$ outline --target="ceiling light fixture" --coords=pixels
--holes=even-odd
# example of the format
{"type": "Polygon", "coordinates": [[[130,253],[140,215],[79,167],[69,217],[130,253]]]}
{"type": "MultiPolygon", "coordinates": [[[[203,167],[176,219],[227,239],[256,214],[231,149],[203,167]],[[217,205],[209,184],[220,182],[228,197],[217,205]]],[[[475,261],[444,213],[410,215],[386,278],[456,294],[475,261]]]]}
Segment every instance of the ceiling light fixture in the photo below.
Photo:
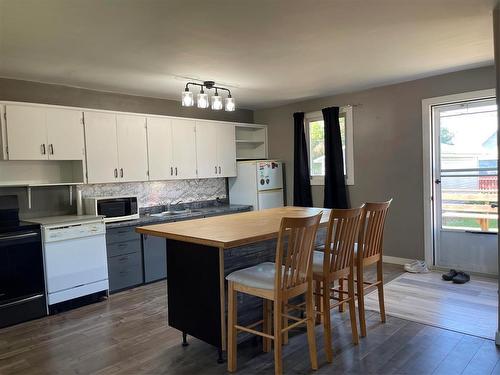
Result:
{"type": "Polygon", "coordinates": [[[193,93],[189,89],[189,85],[200,86],[200,91],[197,97],[196,104],[198,108],[208,108],[211,102],[211,110],[221,110],[224,106],[225,111],[235,111],[235,100],[231,95],[231,91],[227,88],[216,86],[214,81],[205,81],[202,83],[188,82],[186,85],[184,90],[181,95],[181,105],[187,107],[195,106],[193,93]],[[209,99],[208,93],[205,93],[204,88],[208,90],[215,89],[215,94],[209,99]],[[225,99],[219,95],[218,90],[228,91],[228,95],[225,99]]]}

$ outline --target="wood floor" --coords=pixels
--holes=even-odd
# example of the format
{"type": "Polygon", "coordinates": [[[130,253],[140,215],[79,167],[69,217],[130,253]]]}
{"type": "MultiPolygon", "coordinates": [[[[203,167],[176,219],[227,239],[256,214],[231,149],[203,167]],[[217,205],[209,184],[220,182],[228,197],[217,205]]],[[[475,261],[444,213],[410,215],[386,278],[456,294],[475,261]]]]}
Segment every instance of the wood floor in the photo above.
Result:
{"type": "MultiPolygon", "coordinates": [[[[456,284],[442,280],[441,272],[431,272],[424,274],[414,274],[406,273],[398,277],[385,286],[385,304],[386,310],[389,315],[485,338],[494,339],[497,326],[498,302],[498,284],[496,279],[481,277],[473,275],[470,282],[462,285],[456,284]]],[[[372,293],[365,298],[366,308],[377,311],[379,310],[377,293],[372,293]]]]}
{"type": "MultiPolygon", "coordinates": [[[[0,374],[226,374],[226,365],[217,365],[215,349],[191,337],[189,347],[182,347],[180,333],[166,325],[166,287],[164,281],[113,295],[109,300],[45,318],[0,330],[0,374]]],[[[389,316],[386,324],[380,324],[377,312],[367,312],[368,336],[360,341],[359,346],[352,346],[348,312],[341,314],[333,310],[333,338],[334,360],[332,364],[327,364],[324,356],[321,326],[316,327],[320,370],[312,372],[309,365],[306,335],[301,332],[294,333],[283,352],[284,372],[290,374],[433,374],[481,374],[500,373],[500,354],[492,341],[465,335],[389,316]]],[[[240,346],[238,352],[238,374],[273,374],[273,353],[261,353],[260,344],[249,342],[240,346]]],[[[386,281],[395,278],[402,272],[400,267],[385,265],[386,281]]]]}

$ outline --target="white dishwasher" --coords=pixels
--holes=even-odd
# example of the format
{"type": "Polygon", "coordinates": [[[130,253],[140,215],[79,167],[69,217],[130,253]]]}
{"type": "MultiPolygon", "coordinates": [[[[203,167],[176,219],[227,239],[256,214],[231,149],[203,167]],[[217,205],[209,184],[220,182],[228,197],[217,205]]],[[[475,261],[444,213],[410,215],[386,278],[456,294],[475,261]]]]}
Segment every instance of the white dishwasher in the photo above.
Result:
{"type": "Polygon", "coordinates": [[[106,228],[102,217],[83,215],[79,216],[63,216],[33,219],[29,221],[41,223],[47,298],[49,306],[76,298],[104,291],[108,294],[109,287],[105,232],[106,228]]]}

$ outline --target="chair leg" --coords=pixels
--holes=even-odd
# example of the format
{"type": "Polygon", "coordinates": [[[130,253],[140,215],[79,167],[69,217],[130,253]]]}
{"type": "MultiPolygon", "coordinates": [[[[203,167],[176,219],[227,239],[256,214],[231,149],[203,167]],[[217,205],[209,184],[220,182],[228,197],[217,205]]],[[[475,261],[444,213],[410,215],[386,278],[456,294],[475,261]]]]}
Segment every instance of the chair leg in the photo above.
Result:
{"type": "Polygon", "coordinates": [[[326,357],[328,362],[332,362],[333,358],[332,345],[331,326],[330,305],[330,295],[329,291],[330,287],[327,282],[323,281],[322,286],[323,284],[322,299],[322,313],[324,316],[322,317],[324,329],[324,339],[325,351],[326,357]]]}
{"type": "MultiPolygon", "coordinates": [[[[311,366],[314,371],[318,369],[317,355],[315,333],[315,318],[314,309],[313,302],[314,304],[313,295],[313,287],[312,282],[310,282],[306,293],[306,303],[307,325],[307,334],[311,366]]],[[[329,320],[328,318],[324,321],[329,320]]]]}
{"type": "Polygon", "coordinates": [[[380,308],[381,321],[385,323],[386,322],[385,303],[384,299],[383,278],[383,264],[381,259],[377,263],[377,281],[381,281],[380,282],[377,286],[378,290],[379,308],[380,308]]]}
{"type": "Polygon", "coordinates": [[[273,318],[274,322],[274,349],[275,371],[275,375],[282,375],[282,336],[283,338],[282,329],[282,321],[283,323],[281,308],[282,310],[282,302],[274,300],[274,314],[273,318]]]}
{"type": "Polygon", "coordinates": [[[354,274],[352,268],[348,278],[348,288],[349,306],[349,310],[351,326],[353,344],[357,345],[359,343],[359,339],[358,335],[356,318],[355,303],[354,279],[354,274]]]}
{"type": "MultiPolygon", "coordinates": [[[[283,333],[283,343],[284,345],[288,344],[289,338],[289,332],[288,330],[283,333]]],[[[282,304],[283,304],[283,308],[282,310],[284,315],[287,314],[288,314],[288,310],[287,306],[288,300],[284,300],[282,304]]],[[[289,322],[287,317],[283,316],[283,326],[281,327],[285,328],[288,326],[289,322]]]]}
{"type": "Polygon", "coordinates": [[[363,274],[364,270],[362,265],[358,265],[357,269],[357,283],[358,305],[358,309],[360,324],[360,329],[361,331],[360,336],[365,338],[366,334],[366,323],[365,319],[364,296],[364,285],[363,283],[364,279],[363,274]]]}
{"type": "MultiPolygon", "coordinates": [[[[268,334],[272,334],[272,314],[271,303],[268,299],[263,299],[263,331],[268,334]]],[[[263,351],[268,353],[271,349],[271,339],[264,337],[263,340],[263,351]]]]}
{"type": "Polygon", "coordinates": [[[322,321],[322,301],[321,294],[322,290],[321,281],[317,280],[314,282],[315,290],[315,303],[316,311],[320,313],[321,314],[315,314],[315,323],[319,325],[322,321]]]}
{"type": "MultiPolygon", "coordinates": [[[[345,279],[341,278],[339,280],[339,302],[342,302],[344,294],[342,293],[344,290],[344,280],[345,279]]],[[[339,306],[339,311],[340,313],[344,312],[344,304],[341,303],[339,306]]]]}
{"type": "Polygon", "coordinates": [[[234,285],[233,282],[229,282],[228,285],[228,349],[228,371],[232,372],[236,371],[237,367],[237,331],[235,327],[237,323],[237,301],[236,297],[237,293],[234,289],[234,285]]]}

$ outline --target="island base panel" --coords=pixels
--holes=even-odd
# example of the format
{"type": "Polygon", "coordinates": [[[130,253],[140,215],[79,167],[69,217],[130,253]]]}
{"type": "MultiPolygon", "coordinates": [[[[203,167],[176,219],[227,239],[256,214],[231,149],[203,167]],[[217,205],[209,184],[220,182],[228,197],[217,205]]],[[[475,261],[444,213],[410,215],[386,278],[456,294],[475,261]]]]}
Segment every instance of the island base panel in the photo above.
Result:
{"type": "Polygon", "coordinates": [[[168,324],[183,333],[199,339],[216,347],[221,351],[223,347],[221,320],[220,287],[219,252],[218,248],[172,240],[167,240],[167,271],[168,279],[167,283],[168,301],[168,324]]]}

